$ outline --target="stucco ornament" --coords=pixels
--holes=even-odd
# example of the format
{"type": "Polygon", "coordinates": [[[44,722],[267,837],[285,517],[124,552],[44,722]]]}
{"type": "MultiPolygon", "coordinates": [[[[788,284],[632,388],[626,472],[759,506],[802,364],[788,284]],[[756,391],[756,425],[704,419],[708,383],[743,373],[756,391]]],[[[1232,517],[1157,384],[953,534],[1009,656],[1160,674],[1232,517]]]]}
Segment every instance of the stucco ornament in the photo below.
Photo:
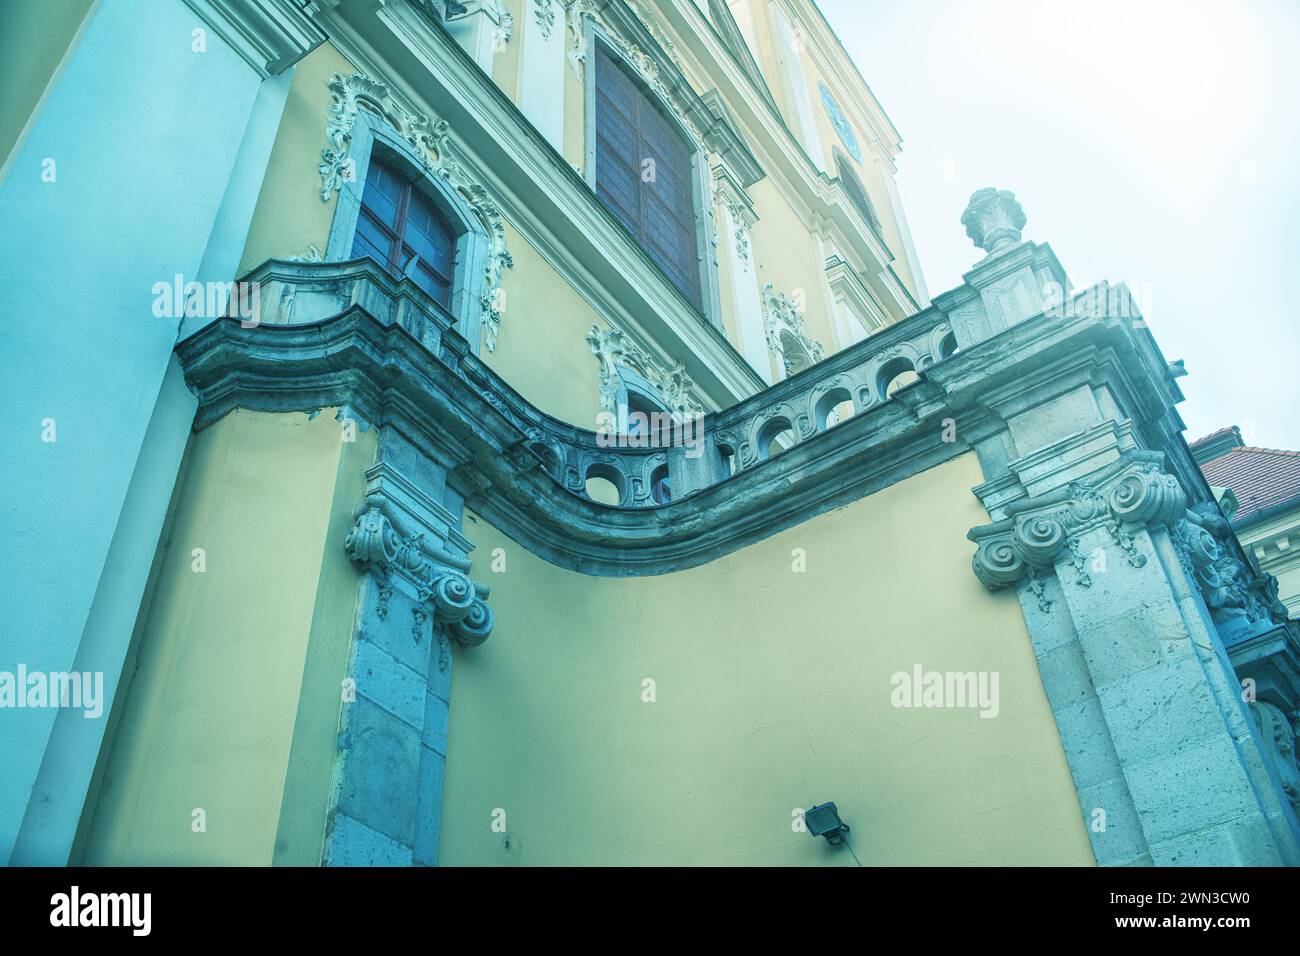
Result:
{"type": "Polygon", "coordinates": [[[750,239],[745,212],[740,203],[733,199],[725,199],[728,212],[734,225],[733,238],[737,256],[742,262],[748,262],[750,253],[750,239]]]}
{"type": "Polygon", "coordinates": [[[1011,191],[985,188],[973,193],[961,219],[967,234],[976,245],[990,254],[1021,242],[1021,232],[1027,220],[1022,208],[1011,191]]]}
{"type": "Polygon", "coordinates": [[[514,20],[512,14],[508,11],[503,3],[497,2],[495,6],[497,17],[497,24],[492,31],[494,51],[499,52],[503,51],[513,35],[514,20]]]}
{"type": "Polygon", "coordinates": [[[360,109],[365,108],[386,122],[409,144],[427,172],[445,179],[457,190],[487,232],[489,239],[486,273],[480,293],[483,312],[482,334],[485,347],[490,351],[495,350],[504,313],[504,296],[501,292],[501,277],[504,269],[513,267],[513,259],[507,247],[503,219],[498,206],[483,185],[474,178],[456,158],[456,150],[448,122],[440,119],[433,121],[417,111],[408,110],[397,100],[387,84],[357,72],[346,76],[336,73],[330,78],[329,88],[333,96],[325,131],[330,144],[323,151],[319,170],[322,177],[321,199],[325,203],[355,171],[350,155],[351,135],[360,109]]]}
{"type": "Polygon", "coordinates": [[[548,39],[555,25],[557,16],[556,12],[557,0],[534,0],[533,11],[535,21],[541,31],[543,38],[548,39]]]}
{"type": "Polygon", "coordinates": [[[371,503],[358,517],[344,543],[351,560],[371,567],[379,576],[381,583],[381,601],[385,606],[392,591],[385,583],[392,574],[401,575],[411,582],[418,597],[417,626],[425,621],[431,611],[435,626],[442,626],[463,646],[475,646],[484,642],[490,634],[494,623],[492,609],[485,603],[490,591],[487,586],[474,582],[461,570],[447,562],[463,563],[444,553],[419,533],[402,535],[379,504],[371,503]]]}
{"type": "Polygon", "coordinates": [[[779,293],[771,283],[766,283],[762,291],[762,302],[765,337],[770,350],[781,360],[787,376],[792,375],[822,360],[825,351],[820,343],[806,335],[803,314],[792,300],[783,293],[779,293]]]}
{"type": "Polygon", "coordinates": [[[681,362],[664,365],[629,339],[623,331],[613,328],[602,330],[594,324],[585,338],[600,364],[600,378],[599,385],[602,411],[614,414],[624,385],[618,368],[625,367],[635,372],[655,386],[668,411],[691,416],[703,414],[703,406],[690,395],[694,385],[681,362]]]}

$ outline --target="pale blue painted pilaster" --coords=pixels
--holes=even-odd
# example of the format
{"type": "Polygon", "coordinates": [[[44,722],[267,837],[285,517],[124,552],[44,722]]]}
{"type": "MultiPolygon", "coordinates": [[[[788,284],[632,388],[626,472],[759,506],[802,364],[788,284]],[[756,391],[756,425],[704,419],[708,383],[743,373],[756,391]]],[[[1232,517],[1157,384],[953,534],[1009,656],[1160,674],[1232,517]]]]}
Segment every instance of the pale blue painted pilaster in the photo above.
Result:
{"type": "MultiPolygon", "coordinates": [[[[0,472],[8,483],[0,527],[6,546],[0,593],[6,620],[0,631],[0,669],[12,671],[21,663],[33,671],[102,670],[109,696],[118,681],[196,403],[170,366],[179,324],[177,313],[155,315],[156,282],[196,281],[208,250],[228,260],[262,176],[253,162],[246,182],[236,161],[267,71],[281,71],[321,37],[278,0],[256,6],[196,8],[179,0],[110,0],[97,5],[0,186],[0,262],[5,263],[6,293],[0,300],[0,472]],[[257,22],[251,33],[222,20],[226,14],[257,22]],[[273,68],[256,60],[259,48],[278,57],[273,68]],[[51,419],[57,440],[41,441],[51,419]]],[[[0,710],[0,862],[64,864],[108,717],[93,720],[48,709],[0,710]]]]}

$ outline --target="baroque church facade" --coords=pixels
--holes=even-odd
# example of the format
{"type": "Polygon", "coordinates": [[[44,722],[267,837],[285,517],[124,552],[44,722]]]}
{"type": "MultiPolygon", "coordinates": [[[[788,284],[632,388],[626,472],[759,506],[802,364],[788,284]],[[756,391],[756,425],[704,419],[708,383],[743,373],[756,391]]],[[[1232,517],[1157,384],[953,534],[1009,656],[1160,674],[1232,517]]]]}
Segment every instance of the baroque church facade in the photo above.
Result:
{"type": "Polygon", "coordinates": [[[1026,213],[1008,189],[979,189],[961,216],[973,263],[959,287],[932,295],[923,280],[893,176],[902,138],[811,0],[56,0],[7,9],[9,36],[22,36],[0,116],[0,252],[19,278],[6,302],[6,625],[0,632],[0,859],[9,864],[278,865],[852,865],[810,832],[805,810],[833,800],[862,861],[875,864],[1288,865],[1300,862],[1299,633],[1256,549],[1243,547],[1220,485],[1182,436],[1179,378],[1124,286],[1074,288],[1049,245],[1024,239],[1026,213]]]}

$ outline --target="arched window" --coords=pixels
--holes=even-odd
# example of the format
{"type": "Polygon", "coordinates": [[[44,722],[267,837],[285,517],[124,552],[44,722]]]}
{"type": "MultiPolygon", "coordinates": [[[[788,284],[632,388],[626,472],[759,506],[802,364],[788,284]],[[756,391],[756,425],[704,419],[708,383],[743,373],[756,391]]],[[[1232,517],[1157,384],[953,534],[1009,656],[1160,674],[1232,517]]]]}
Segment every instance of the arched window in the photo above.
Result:
{"type": "Polygon", "coordinates": [[[635,237],[643,249],[694,306],[704,312],[694,196],[693,150],[673,122],[663,115],[656,104],[601,44],[597,44],[595,63],[595,128],[594,183],[596,194],[635,237]]]}
{"type": "Polygon", "coordinates": [[[453,282],[456,236],[436,206],[399,167],[374,156],[369,163],[351,253],[353,257],[370,256],[396,276],[408,276],[445,307],[449,304],[453,282]]]}
{"type": "Polygon", "coordinates": [[[882,232],[881,223],[862,183],[853,170],[843,153],[836,148],[833,153],[837,168],[838,176],[849,199],[864,217],[878,237],[882,232]]]}

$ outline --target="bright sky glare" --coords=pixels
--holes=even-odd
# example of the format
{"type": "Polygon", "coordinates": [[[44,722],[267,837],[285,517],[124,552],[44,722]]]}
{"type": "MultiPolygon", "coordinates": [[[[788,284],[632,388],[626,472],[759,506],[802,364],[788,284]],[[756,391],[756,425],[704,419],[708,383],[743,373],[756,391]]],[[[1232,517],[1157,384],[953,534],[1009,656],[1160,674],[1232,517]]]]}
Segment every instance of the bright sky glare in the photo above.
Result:
{"type": "Polygon", "coordinates": [[[1128,282],[1168,360],[1186,359],[1184,416],[1189,441],[1229,424],[1240,425],[1248,444],[1300,450],[1299,348],[1300,301],[1295,288],[1300,247],[1300,0],[819,0],[819,5],[904,139],[898,184],[931,295],[952,288],[980,255],[958,224],[967,199],[980,186],[1014,191],[1028,215],[1026,238],[1051,243],[1077,290],[1103,279],[1128,282]]]}

